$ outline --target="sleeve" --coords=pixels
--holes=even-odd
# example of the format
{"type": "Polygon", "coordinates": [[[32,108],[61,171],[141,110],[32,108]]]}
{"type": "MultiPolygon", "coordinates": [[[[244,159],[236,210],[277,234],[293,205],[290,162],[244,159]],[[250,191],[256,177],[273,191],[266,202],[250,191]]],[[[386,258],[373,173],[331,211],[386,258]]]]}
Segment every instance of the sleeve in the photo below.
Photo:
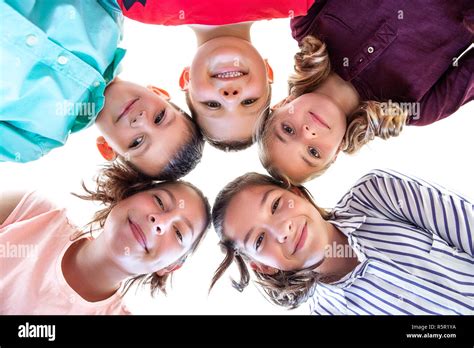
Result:
{"type": "Polygon", "coordinates": [[[28,220],[32,218],[51,211],[57,209],[57,206],[53,202],[49,200],[44,196],[35,191],[32,191],[25,194],[22,198],[18,204],[2,225],[0,225],[0,234],[2,233],[4,228],[11,224],[19,222],[28,220]]]}
{"type": "Polygon", "coordinates": [[[45,143],[44,139],[40,136],[15,127],[7,122],[3,121],[0,121],[0,139],[2,139],[0,146],[0,162],[12,161],[19,162],[27,162],[39,159],[53,148],[53,147],[46,149],[40,145],[45,143]]]}
{"type": "Polygon", "coordinates": [[[474,227],[474,205],[470,201],[455,193],[441,187],[430,184],[420,179],[415,179],[393,171],[376,170],[371,172],[358,181],[351,191],[353,199],[351,208],[370,216],[373,216],[393,221],[400,221],[407,222],[419,228],[437,235],[451,246],[459,249],[472,256],[474,255],[473,233],[474,227]]]}
{"type": "Polygon", "coordinates": [[[420,101],[419,115],[413,115],[409,122],[410,125],[423,126],[433,123],[449,116],[454,113],[463,105],[474,99],[474,50],[471,49],[468,56],[460,59],[457,66],[451,67],[433,87],[424,95],[420,101]]]}

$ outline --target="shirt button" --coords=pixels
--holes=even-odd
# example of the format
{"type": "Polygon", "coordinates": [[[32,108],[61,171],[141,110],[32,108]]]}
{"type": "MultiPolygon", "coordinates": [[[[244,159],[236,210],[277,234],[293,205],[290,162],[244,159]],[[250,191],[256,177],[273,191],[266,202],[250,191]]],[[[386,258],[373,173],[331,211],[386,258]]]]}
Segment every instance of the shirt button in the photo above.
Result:
{"type": "Polygon", "coordinates": [[[68,62],[68,58],[64,56],[62,56],[62,55],[58,57],[57,62],[62,65],[64,65],[68,62]]]}
{"type": "Polygon", "coordinates": [[[93,84],[94,87],[98,87],[100,84],[100,82],[99,81],[95,81],[93,84]]]}
{"type": "Polygon", "coordinates": [[[38,43],[38,39],[35,35],[31,34],[32,35],[28,35],[26,39],[26,44],[29,46],[33,46],[37,44],[38,43]]]}
{"type": "Polygon", "coordinates": [[[367,50],[369,54],[373,53],[374,52],[374,48],[371,46],[369,46],[367,50]]]}

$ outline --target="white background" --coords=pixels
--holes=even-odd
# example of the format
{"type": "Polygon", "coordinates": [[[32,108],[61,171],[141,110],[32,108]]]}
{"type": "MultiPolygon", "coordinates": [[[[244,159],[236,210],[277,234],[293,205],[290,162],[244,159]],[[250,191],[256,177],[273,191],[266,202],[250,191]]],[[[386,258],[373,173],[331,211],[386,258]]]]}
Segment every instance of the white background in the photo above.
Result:
{"type": "MultiPolygon", "coordinates": [[[[353,156],[341,154],[335,164],[321,177],[307,184],[319,205],[328,208],[333,206],[358,178],[374,168],[390,168],[435,182],[473,199],[474,195],[473,174],[473,153],[474,106],[472,102],[447,119],[426,127],[406,127],[401,136],[387,141],[376,140],[353,156]]],[[[229,275],[237,276],[236,268],[231,269],[220,281],[208,297],[207,291],[213,273],[223,258],[217,246],[217,238],[212,228],[197,251],[175,275],[168,296],[160,295],[152,300],[146,290],[136,292],[132,290],[126,297],[129,309],[136,314],[301,314],[308,313],[305,307],[289,312],[267,302],[252,283],[242,294],[231,288],[229,275]]],[[[102,161],[95,147],[95,139],[99,134],[95,126],[71,136],[66,146],[55,150],[40,160],[26,164],[0,163],[0,189],[39,189],[47,193],[51,198],[69,209],[69,215],[79,226],[87,223],[97,206],[90,202],[84,202],[70,195],[69,192],[81,192],[80,185],[81,179],[89,183],[102,161]]],[[[174,102],[187,110],[183,95],[178,86],[178,79],[182,68],[191,63],[196,44],[193,32],[188,27],[167,27],[146,25],[126,19],[122,46],[128,50],[123,62],[121,78],[145,85],[152,84],[167,89],[170,93],[174,102]]],[[[217,193],[227,182],[248,171],[265,172],[259,162],[255,146],[237,153],[225,153],[206,145],[202,161],[185,179],[200,187],[212,203],[217,193]]],[[[252,27],[252,41],[263,57],[268,59],[275,72],[272,105],[282,99],[287,93],[286,79],[293,67],[292,55],[297,51],[297,44],[290,36],[289,19],[257,22],[252,27]]]]}

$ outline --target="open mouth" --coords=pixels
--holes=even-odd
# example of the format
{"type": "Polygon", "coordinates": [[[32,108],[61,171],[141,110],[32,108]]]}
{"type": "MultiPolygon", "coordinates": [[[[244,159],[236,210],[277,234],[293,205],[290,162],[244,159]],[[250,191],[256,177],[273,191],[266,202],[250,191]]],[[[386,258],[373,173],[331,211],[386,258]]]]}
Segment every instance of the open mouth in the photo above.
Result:
{"type": "Polygon", "coordinates": [[[129,225],[131,230],[134,237],[137,241],[145,250],[148,254],[147,242],[146,238],[142,230],[139,225],[136,224],[129,219],[128,218],[129,225]]]}
{"type": "Polygon", "coordinates": [[[307,236],[307,224],[306,222],[301,232],[294,249],[293,254],[294,254],[304,246],[307,236]]]}
{"type": "Polygon", "coordinates": [[[232,71],[225,71],[214,74],[211,75],[212,78],[224,79],[226,80],[239,78],[244,76],[248,74],[248,73],[242,71],[234,70],[232,71]]]}
{"type": "Polygon", "coordinates": [[[127,114],[132,108],[133,106],[140,98],[136,98],[127,102],[124,106],[121,112],[115,122],[115,123],[119,122],[121,118],[127,114]]]}
{"type": "Polygon", "coordinates": [[[310,111],[309,113],[314,122],[318,124],[323,127],[330,129],[329,125],[327,124],[321,116],[314,113],[310,111]]]}

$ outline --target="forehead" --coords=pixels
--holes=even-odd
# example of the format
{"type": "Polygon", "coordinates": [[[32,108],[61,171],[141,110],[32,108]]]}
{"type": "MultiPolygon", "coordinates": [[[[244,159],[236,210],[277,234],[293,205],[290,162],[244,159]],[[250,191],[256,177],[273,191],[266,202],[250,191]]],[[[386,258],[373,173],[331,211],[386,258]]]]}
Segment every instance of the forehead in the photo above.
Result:
{"type": "Polygon", "coordinates": [[[164,183],[152,190],[156,192],[159,191],[164,191],[172,195],[177,201],[178,205],[180,200],[187,204],[201,204],[201,199],[197,192],[192,188],[185,184],[177,182],[179,183],[164,183]]]}
{"type": "Polygon", "coordinates": [[[242,234],[251,228],[256,221],[257,213],[262,210],[261,203],[265,193],[271,190],[283,190],[276,186],[266,185],[251,185],[238,192],[231,200],[227,208],[224,219],[224,226],[225,234],[230,238],[237,241],[240,237],[244,238],[242,234]]]}

